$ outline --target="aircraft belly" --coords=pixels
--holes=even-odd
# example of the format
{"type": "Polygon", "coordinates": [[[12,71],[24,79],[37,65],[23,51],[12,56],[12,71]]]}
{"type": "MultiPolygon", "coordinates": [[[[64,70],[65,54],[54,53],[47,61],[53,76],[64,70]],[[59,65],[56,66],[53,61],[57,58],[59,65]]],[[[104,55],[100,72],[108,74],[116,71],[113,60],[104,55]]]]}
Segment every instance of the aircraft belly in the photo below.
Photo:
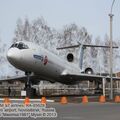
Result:
{"type": "Polygon", "coordinates": [[[49,63],[45,65],[39,62],[37,63],[36,63],[35,67],[36,65],[35,72],[36,73],[45,77],[46,78],[52,79],[52,80],[56,81],[61,78],[59,77],[61,73],[62,70],[55,65],[54,65],[49,62],[47,62],[49,63]]]}

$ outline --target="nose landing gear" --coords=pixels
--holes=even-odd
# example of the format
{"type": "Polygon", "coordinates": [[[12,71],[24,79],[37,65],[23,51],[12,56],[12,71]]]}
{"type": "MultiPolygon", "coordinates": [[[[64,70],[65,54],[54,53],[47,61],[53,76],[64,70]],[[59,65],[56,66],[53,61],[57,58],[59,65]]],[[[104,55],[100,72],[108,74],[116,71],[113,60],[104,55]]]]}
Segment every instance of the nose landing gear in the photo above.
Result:
{"type": "Polygon", "coordinates": [[[26,96],[30,98],[33,98],[35,95],[35,89],[32,88],[32,83],[30,79],[31,72],[25,72],[26,77],[27,75],[27,80],[25,84],[26,96]]]}

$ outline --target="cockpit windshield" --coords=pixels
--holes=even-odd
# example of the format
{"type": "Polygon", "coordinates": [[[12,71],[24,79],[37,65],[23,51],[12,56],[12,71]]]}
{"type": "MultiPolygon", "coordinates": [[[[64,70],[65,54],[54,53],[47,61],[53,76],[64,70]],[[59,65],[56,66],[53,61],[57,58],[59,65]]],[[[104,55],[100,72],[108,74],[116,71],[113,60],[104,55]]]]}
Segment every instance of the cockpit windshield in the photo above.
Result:
{"type": "Polygon", "coordinates": [[[15,48],[22,49],[28,49],[29,47],[25,44],[22,42],[20,42],[18,43],[11,44],[13,45],[9,48],[17,47],[15,48]]]}

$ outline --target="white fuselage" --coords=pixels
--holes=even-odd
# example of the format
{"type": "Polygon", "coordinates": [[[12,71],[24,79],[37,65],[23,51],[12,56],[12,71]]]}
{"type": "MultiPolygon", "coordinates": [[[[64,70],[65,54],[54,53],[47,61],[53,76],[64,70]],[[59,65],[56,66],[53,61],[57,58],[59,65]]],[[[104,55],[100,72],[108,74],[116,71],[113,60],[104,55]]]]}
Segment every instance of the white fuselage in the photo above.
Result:
{"type": "MultiPolygon", "coordinates": [[[[72,63],[70,63],[62,59],[56,55],[48,51],[36,44],[28,42],[21,42],[28,46],[28,48],[26,49],[20,49],[16,47],[12,47],[8,50],[7,57],[9,62],[14,66],[19,69],[23,71],[27,71],[32,72],[36,75],[38,75],[42,78],[40,79],[46,79],[46,80],[63,82],[64,84],[64,80],[60,78],[60,75],[65,74],[80,74],[80,68],[76,65],[72,63]]],[[[16,46],[19,46],[19,42],[17,42],[16,46]]]]}

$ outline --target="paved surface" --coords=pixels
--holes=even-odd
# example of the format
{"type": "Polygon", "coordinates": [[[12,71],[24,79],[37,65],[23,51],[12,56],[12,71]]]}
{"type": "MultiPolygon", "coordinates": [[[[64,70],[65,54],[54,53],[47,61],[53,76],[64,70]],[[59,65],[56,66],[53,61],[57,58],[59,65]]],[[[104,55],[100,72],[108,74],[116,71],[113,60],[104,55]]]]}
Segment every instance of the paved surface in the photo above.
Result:
{"type": "MultiPolygon", "coordinates": [[[[38,118],[40,119],[36,118],[35,120],[120,120],[120,103],[116,104],[118,103],[100,103],[92,102],[87,104],[77,103],[70,103],[62,105],[63,104],[57,103],[49,103],[47,104],[47,108],[51,107],[56,109],[57,114],[58,114],[57,118],[38,118]]],[[[33,120],[33,118],[0,118],[0,120],[33,120]]],[[[1,104],[1,100],[0,102],[1,104]]]]}

